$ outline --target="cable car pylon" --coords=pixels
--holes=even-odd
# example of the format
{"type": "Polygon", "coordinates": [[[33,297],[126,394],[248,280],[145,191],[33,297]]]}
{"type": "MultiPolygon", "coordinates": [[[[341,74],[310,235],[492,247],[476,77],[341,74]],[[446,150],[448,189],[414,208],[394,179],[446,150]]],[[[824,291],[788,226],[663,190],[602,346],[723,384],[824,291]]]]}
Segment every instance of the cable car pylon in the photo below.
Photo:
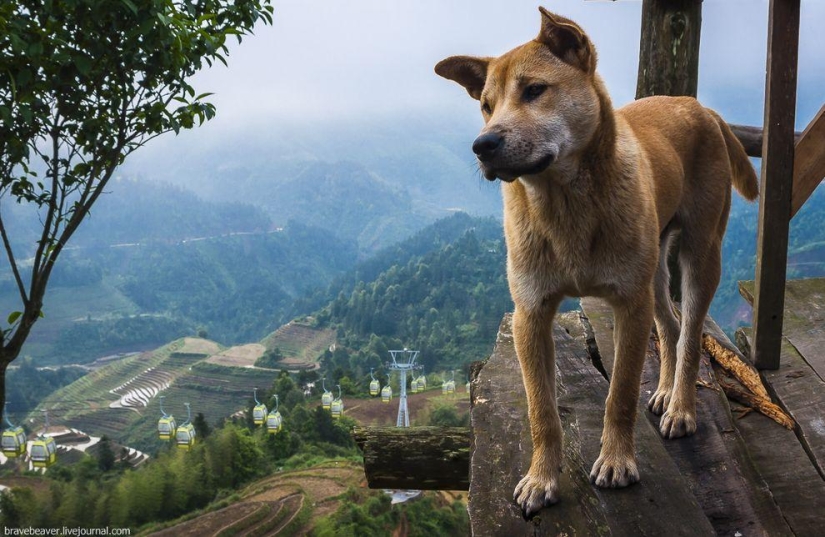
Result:
{"type": "Polygon", "coordinates": [[[407,401],[406,383],[407,377],[407,371],[412,372],[415,367],[415,361],[420,351],[413,351],[406,348],[402,350],[389,350],[393,361],[389,366],[390,370],[399,371],[400,381],[400,389],[399,406],[396,427],[410,427],[407,401]]]}

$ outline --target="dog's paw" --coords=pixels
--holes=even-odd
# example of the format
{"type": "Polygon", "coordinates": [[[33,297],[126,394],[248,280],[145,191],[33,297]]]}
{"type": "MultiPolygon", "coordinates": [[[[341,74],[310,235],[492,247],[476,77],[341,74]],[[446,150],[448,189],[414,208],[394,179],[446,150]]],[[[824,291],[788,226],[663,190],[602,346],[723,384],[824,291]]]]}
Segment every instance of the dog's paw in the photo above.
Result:
{"type": "Polygon", "coordinates": [[[605,488],[618,488],[625,487],[634,483],[638,482],[640,478],[635,458],[632,454],[623,456],[609,455],[602,452],[592,468],[590,475],[591,482],[600,487],[605,488]]]}
{"type": "Polygon", "coordinates": [[[558,479],[556,476],[544,477],[539,477],[529,473],[516,486],[514,493],[514,500],[518,504],[522,511],[523,517],[527,520],[531,519],[541,508],[557,503],[559,499],[558,479]]]}
{"type": "Polygon", "coordinates": [[[660,432],[663,438],[672,439],[693,435],[696,431],[697,427],[695,414],[687,412],[668,409],[662,416],[660,423],[660,432]]]}
{"type": "Polygon", "coordinates": [[[661,416],[666,410],[670,401],[671,391],[657,390],[650,399],[648,403],[648,408],[653,414],[661,416]]]}

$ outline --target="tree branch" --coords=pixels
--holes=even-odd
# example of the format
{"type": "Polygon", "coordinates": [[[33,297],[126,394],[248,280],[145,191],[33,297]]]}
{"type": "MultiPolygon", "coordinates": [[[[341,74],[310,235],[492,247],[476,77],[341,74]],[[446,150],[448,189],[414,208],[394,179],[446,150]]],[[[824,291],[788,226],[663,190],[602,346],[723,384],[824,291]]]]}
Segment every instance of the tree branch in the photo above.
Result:
{"type": "Polygon", "coordinates": [[[51,230],[57,208],[55,197],[59,187],[59,140],[60,142],[59,112],[56,110],[53,126],[50,132],[52,140],[51,171],[52,181],[51,194],[48,201],[48,209],[41,236],[34,258],[32,273],[30,296],[35,298],[35,287],[40,286],[39,280],[44,261],[49,257],[46,245],[50,243],[51,230]]]}
{"type": "Polygon", "coordinates": [[[11,267],[24,307],[27,307],[29,300],[28,296],[26,292],[24,283],[21,277],[5,227],[1,213],[0,216],[0,232],[9,263],[11,267]]]}

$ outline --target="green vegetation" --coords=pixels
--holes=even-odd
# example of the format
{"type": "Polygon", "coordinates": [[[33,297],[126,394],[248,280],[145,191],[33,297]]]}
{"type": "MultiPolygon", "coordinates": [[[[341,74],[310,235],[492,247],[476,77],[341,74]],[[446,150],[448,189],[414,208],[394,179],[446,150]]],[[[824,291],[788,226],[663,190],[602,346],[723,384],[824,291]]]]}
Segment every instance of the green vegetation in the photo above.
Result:
{"type": "Polygon", "coordinates": [[[9,369],[6,377],[8,410],[14,417],[13,422],[23,421],[24,416],[40,404],[43,399],[55,391],[72,383],[87,374],[87,370],[77,367],[64,367],[52,369],[38,369],[34,364],[33,360],[26,358],[21,360],[19,367],[9,369]]]}
{"type": "Polygon", "coordinates": [[[455,536],[468,534],[469,521],[465,506],[458,502],[448,503],[436,496],[425,496],[416,500],[403,503],[393,508],[390,497],[378,491],[351,488],[347,493],[345,500],[334,513],[319,522],[313,534],[317,537],[379,537],[392,534],[395,529],[401,525],[406,529],[409,537],[455,536]]]}
{"type": "Polygon", "coordinates": [[[105,189],[114,172],[126,157],[157,136],[198,126],[215,116],[215,107],[205,100],[210,94],[197,94],[188,80],[206,64],[226,61],[228,38],[250,34],[257,23],[272,23],[272,8],[267,0],[250,0],[239,3],[215,0],[173,2],[152,0],[109,1],[92,3],[69,0],[24,0],[0,4],[0,156],[0,201],[26,203],[40,224],[35,242],[14,252],[12,235],[0,216],[3,250],[17,293],[16,308],[10,311],[0,334],[0,410],[5,400],[5,376],[8,365],[18,357],[37,320],[43,315],[44,296],[56,261],[105,189]]]}
{"type": "Polygon", "coordinates": [[[411,348],[421,351],[419,362],[428,372],[437,369],[457,369],[472,361],[483,359],[490,351],[503,313],[512,308],[504,270],[505,251],[500,223],[492,219],[476,219],[453,241],[421,255],[409,255],[371,280],[361,280],[348,292],[346,283],[331,303],[314,315],[319,326],[337,328],[339,344],[333,352],[326,351],[324,362],[333,370],[340,369],[350,378],[361,377],[373,366],[377,372],[392,348],[411,348]]]}
{"type": "Polygon", "coordinates": [[[349,430],[354,423],[346,417],[336,422],[320,407],[310,409],[294,381],[284,372],[271,387],[288,403],[280,406],[285,428],[275,436],[251,427],[246,421],[223,423],[186,453],[170,445],[161,450],[156,459],[134,471],[115,466],[113,470],[103,471],[109,465],[106,450],[99,450],[98,460],[88,457],[71,467],[59,466],[47,473],[50,480],[48,490],[15,489],[10,495],[0,495],[0,525],[7,527],[61,527],[65,525],[81,527],[99,527],[108,526],[136,528],[144,524],[177,518],[191,511],[205,507],[216,498],[226,497],[244,485],[279,468],[300,468],[331,457],[358,458],[349,430]]]}

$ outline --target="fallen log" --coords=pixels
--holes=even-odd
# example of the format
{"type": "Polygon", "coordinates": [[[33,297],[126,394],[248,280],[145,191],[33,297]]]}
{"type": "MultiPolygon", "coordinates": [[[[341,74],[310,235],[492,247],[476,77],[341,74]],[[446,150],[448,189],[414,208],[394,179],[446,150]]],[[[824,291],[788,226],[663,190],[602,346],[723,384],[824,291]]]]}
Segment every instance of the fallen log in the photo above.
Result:
{"type": "Polygon", "coordinates": [[[387,427],[355,427],[352,434],[364,457],[364,466],[369,488],[428,490],[469,490],[469,478],[471,431],[469,427],[421,427],[409,428],[387,427]]]}

